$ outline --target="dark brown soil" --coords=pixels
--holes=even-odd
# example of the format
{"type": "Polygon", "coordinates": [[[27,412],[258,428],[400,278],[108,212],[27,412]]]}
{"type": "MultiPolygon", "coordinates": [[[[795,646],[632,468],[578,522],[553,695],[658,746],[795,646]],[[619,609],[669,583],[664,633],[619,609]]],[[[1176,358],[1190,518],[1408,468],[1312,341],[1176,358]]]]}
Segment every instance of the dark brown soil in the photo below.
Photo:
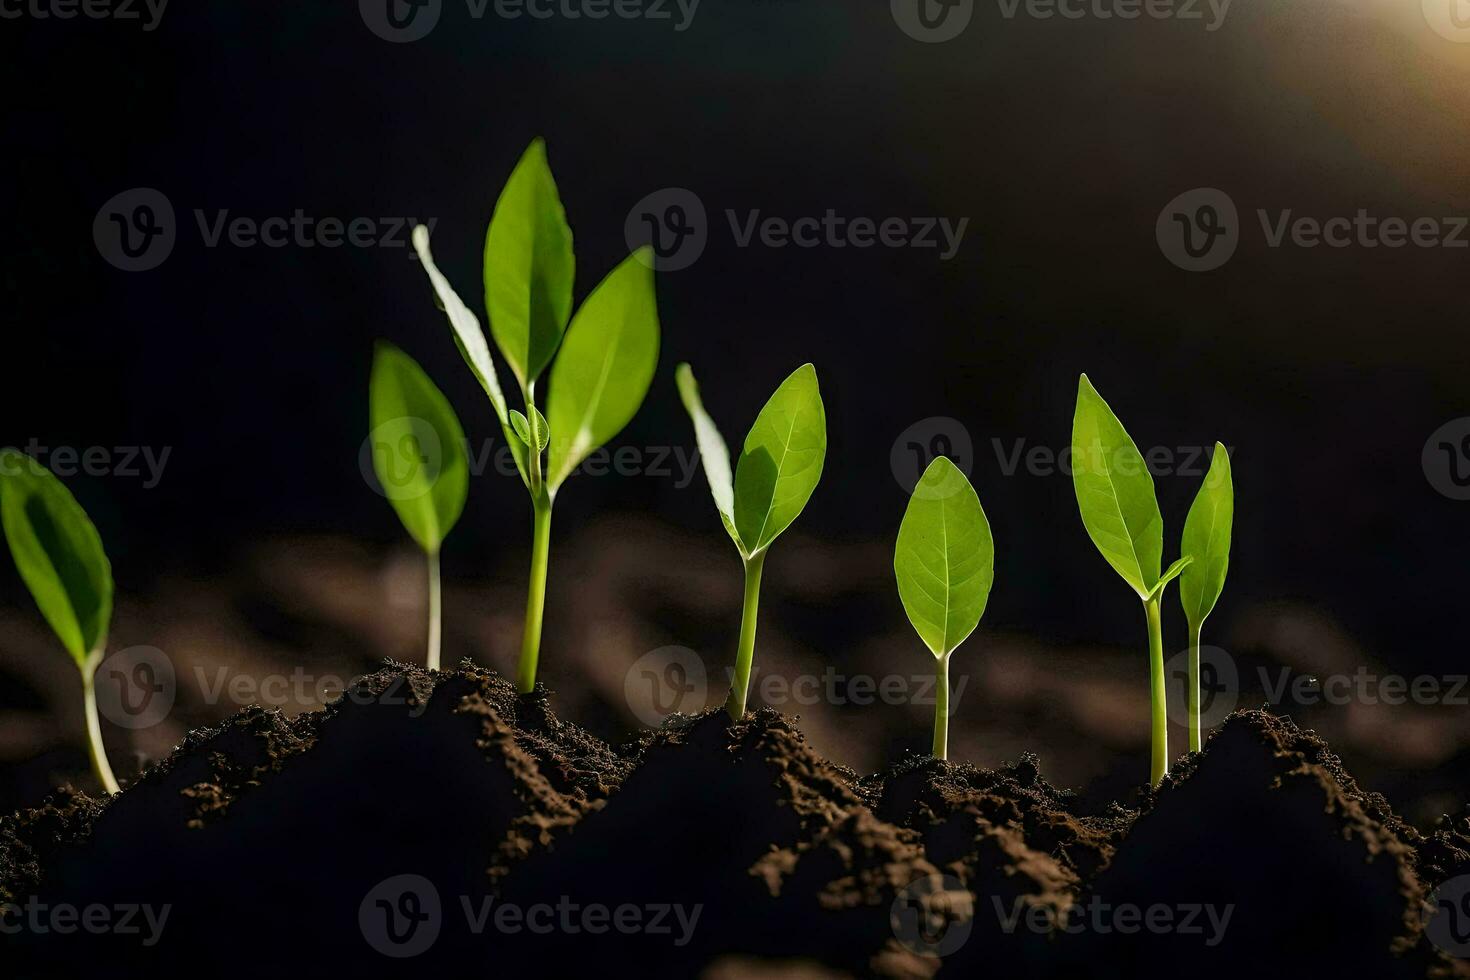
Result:
{"type": "Polygon", "coordinates": [[[123,977],[168,970],[232,977],[285,968],[290,975],[401,976],[467,966],[493,976],[560,976],[612,971],[662,976],[963,976],[1017,969],[1027,976],[1318,976],[1341,972],[1378,978],[1470,975],[1423,937],[1420,912],[1434,886],[1470,871],[1470,823],[1458,816],[1426,836],[1398,818],[1383,798],[1362,791],[1320,739],[1264,712],[1239,712],[1160,786],[1130,803],[1090,805],[1047,784],[1033,756],[994,771],[917,756],[862,779],[816,755],[791,720],[765,708],[732,727],[721,712],[679,718],[617,750],[555,716],[547,691],[523,698],[496,675],[469,665],[437,675],[393,664],[327,710],[288,721],[275,712],[249,708],[216,728],[198,732],[118,796],[101,802],[70,790],[0,823],[0,905],[21,906],[0,919],[0,960],[5,978],[77,977],[100,968],[123,977]],[[66,927],[65,909],[117,924],[132,906],[168,912],[161,930],[66,927]]]}

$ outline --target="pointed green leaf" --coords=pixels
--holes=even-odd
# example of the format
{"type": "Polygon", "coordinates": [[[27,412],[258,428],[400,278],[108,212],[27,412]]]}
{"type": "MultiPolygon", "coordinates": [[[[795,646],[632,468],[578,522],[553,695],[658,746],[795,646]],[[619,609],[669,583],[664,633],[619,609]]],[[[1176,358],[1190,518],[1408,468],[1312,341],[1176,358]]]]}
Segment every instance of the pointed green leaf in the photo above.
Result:
{"type": "Polygon", "coordinates": [[[517,410],[512,409],[509,414],[515,433],[527,447],[533,446],[534,438],[525,415],[517,410]]]}
{"type": "Polygon", "coordinates": [[[44,466],[14,449],[0,450],[0,520],[18,571],[50,626],[83,671],[93,668],[106,643],[112,613],[114,589],[111,568],[97,530],[70,492],[44,466]]]}
{"type": "Polygon", "coordinates": [[[429,553],[436,553],[462,513],[467,494],[469,468],[463,431],[451,405],[416,361],[392,345],[380,342],[376,349],[370,384],[371,451],[374,468],[384,493],[412,537],[429,553]]]}
{"type": "Polygon", "coordinates": [[[547,413],[550,431],[547,481],[553,493],[589,454],[617,435],[636,414],[651,384],[657,363],[660,340],[651,251],[645,248],[625,259],[589,296],[575,316],[551,371],[547,413]]]}
{"type": "Polygon", "coordinates": [[[719,430],[703,406],[698,385],[689,364],[685,363],[676,367],[676,382],[682,402],[694,425],[697,445],[706,478],[719,514],[727,531],[743,554],[747,552],[735,528],[734,519],[734,495],[729,450],[719,430]]]}
{"type": "Polygon", "coordinates": [[[798,517],[814,491],[823,470],[827,441],[824,410],[814,365],[805,364],[788,377],[766,403],[747,436],[736,469],[734,489],[734,523],[740,539],[752,555],[765,549],[798,517]]]}
{"type": "Polygon", "coordinates": [[[572,237],[548,162],[544,142],[538,138],[531,144],[512,173],[500,195],[487,232],[484,255],[485,302],[492,333],[501,352],[526,392],[552,359],[561,342],[571,313],[575,266],[572,237]]]}
{"type": "Polygon", "coordinates": [[[948,656],[977,626],[986,608],[993,581],[994,548],[991,530],[977,494],[962,471],[942,455],[930,463],[910,499],[898,535],[894,565],[901,601],[913,626],[936,657],[948,656]]]}
{"type": "Polygon", "coordinates": [[[1180,581],[1180,599],[1191,628],[1199,628],[1213,610],[1223,589],[1228,569],[1234,514],[1233,481],[1229,452],[1217,441],[1211,466],[1191,508],[1185,523],[1181,551],[1195,556],[1196,560],[1180,581]]]}
{"type": "Polygon", "coordinates": [[[1161,596],[1167,585],[1186,571],[1194,562],[1194,556],[1186,555],[1173,563],[1159,579],[1150,592],[1147,598],[1151,600],[1161,596]]]}
{"type": "Polygon", "coordinates": [[[1101,554],[1141,597],[1146,599],[1158,581],[1162,557],[1162,520],[1155,496],[1153,480],[1138,449],[1124,427],[1084,374],[1080,379],[1072,438],[1074,488],[1085,529],[1101,554]]]}
{"type": "Polygon", "coordinates": [[[488,396],[524,482],[529,486],[527,452],[512,438],[513,430],[509,419],[506,400],[498,381],[498,376],[484,335],[477,318],[465,305],[435,264],[430,247],[430,237],[427,227],[420,225],[413,232],[413,245],[430,280],[440,304],[450,322],[457,348],[488,396]]]}
{"type": "Polygon", "coordinates": [[[539,453],[545,450],[549,443],[550,435],[549,424],[542,413],[533,405],[531,405],[535,443],[535,451],[539,453]]]}

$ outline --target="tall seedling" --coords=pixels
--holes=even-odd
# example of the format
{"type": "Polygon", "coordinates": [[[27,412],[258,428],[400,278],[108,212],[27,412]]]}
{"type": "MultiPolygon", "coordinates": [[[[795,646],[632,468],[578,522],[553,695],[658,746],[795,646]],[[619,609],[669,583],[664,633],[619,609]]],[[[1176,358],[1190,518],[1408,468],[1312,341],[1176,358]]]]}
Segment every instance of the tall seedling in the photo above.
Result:
{"type": "Polygon", "coordinates": [[[680,364],[675,374],[681,398],[692,420],[704,469],[720,518],[744,561],[745,581],[743,615],[735,668],[726,708],[732,720],[739,721],[745,713],[755,643],[760,587],[764,561],[769,546],[801,514],[817,485],[824,466],[827,441],[824,410],[814,366],[806,363],[787,378],[765,404],[746,438],[731,481],[730,451],[701,401],[697,383],[689,364],[680,364]]]}
{"type": "Polygon", "coordinates": [[[488,396],[533,504],[533,533],[531,567],[524,631],[516,682],[521,693],[535,688],[546,590],[552,508],[561,485],[588,455],[617,435],[640,408],[656,370],[659,332],[650,249],[631,254],[597,286],[570,320],[574,274],[572,236],[540,139],[525,152],[504,187],[491,218],[484,253],[485,302],[492,337],[519,384],[525,412],[509,409],[481,326],[434,264],[427,227],[414,230],[414,245],[451,325],[459,350],[488,396]],[[537,406],[537,381],[550,365],[550,388],[544,417],[537,406]]]}
{"type": "Polygon", "coordinates": [[[1233,525],[1234,499],[1232,471],[1228,450],[1217,441],[1211,466],[1186,519],[1181,548],[1181,553],[1193,555],[1197,560],[1181,575],[1179,593],[1189,630],[1187,710],[1190,751],[1199,751],[1202,747],[1200,708],[1200,643],[1203,626],[1222,593],[1228,569],[1233,525]]]}
{"type": "Polygon", "coordinates": [[[1133,588],[1143,604],[1148,628],[1152,729],[1151,752],[1151,779],[1155,784],[1168,772],[1167,711],[1160,602],[1167,585],[1190,565],[1193,556],[1186,555],[1160,574],[1163,546],[1163,522],[1156,499],[1153,479],[1138,449],[1124,427],[1084,374],[1080,378],[1072,436],[1074,488],[1082,520],[1091,540],[1114,570],[1133,588]]]}
{"type": "Polygon", "coordinates": [[[428,569],[428,633],[426,663],[428,670],[439,670],[441,656],[442,610],[440,551],[445,538],[461,516],[467,495],[469,467],[462,427],[448,401],[415,360],[388,343],[377,344],[370,382],[370,414],[372,462],[382,490],[411,536],[426,553],[428,569]]]}
{"type": "Polygon", "coordinates": [[[90,758],[94,772],[106,793],[117,793],[119,788],[103,747],[95,689],[95,673],[104,656],[113,607],[114,586],[110,565],[97,530],[70,492],[44,466],[14,449],[0,450],[0,521],[17,568],[41,612],[74,661],[81,675],[90,758]]]}

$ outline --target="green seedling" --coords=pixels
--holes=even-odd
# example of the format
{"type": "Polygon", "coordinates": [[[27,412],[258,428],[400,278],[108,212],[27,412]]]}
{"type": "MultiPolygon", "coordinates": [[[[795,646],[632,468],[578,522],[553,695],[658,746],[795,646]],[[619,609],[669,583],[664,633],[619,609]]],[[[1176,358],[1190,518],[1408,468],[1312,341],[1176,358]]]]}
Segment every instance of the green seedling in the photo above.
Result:
{"type": "Polygon", "coordinates": [[[976,492],[963,472],[942,455],[932,461],[913,491],[899,530],[894,561],[899,596],[910,621],[937,661],[936,703],[932,752],[935,757],[946,760],[949,711],[948,662],[953,651],[976,629],[985,610],[993,582],[994,544],[989,524],[976,492]]]}
{"type": "Polygon", "coordinates": [[[427,227],[417,227],[413,243],[449,322],[461,354],[487,394],[533,503],[533,542],[526,616],[516,682],[521,693],[534,691],[539,658],[547,578],[552,508],[560,487],[588,455],[616,436],[637,413],[655,374],[660,338],[650,248],[631,254],[597,286],[570,320],[574,274],[572,235],[547,161],[544,143],[538,140],[527,150],[502,190],[488,229],[484,255],[485,302],[492,337],[519,384],[525,412],[509,409],[481,326],[433,262],[427,227]],[[536,406],[537,379],[550,365],[550,388],[544,417],[536,406]]]}
{"type": "Polygon", "coordinates": [[[787,378],[765,404],[746,438],[731,481],[730,451],[701,401],[698,385],[688,363],[677,367],[676,378],[681,398],[692,420],[703,468],[721,519],[744,561],[744,604],[736,664],[726,708],[733,722],[744,718],[755,644],[761,576],[768,547],[801,513],[816,488],[824,466],[827,441],[824,409],[814,366],[806,363],[787,378]]]}
{"type": "Polygon", "coordinates": [[[442,628],[442,598],[440,552],[444,541],[462,514],[467,495],[469,467],[463,430],[449,402],[416,361],[392,345],[380,342],[376,347],[370,382],[370,416],[372,461],[380,486],[406,529],[426,554],[428,569],[428,632],[426,666],[430,671],[440,668],[442,628]]]}
{"type": "Polygon", "coordinates": [[[0,521],[18,570],[44,617],[78,666],[82,681],[89,750],[93,770],[106,793],[116,793],[120,790],[103,747],[95,689],[95,673],[103,658],[112,614],[114,587],[110,565],[97,530],[70,492],[44,466],[14,449],[0,450],[0,521]]]}
{"type": "Polygon", "coordinates": [[[1168,772],[1167,711],[1160,602],[1167,585],[1194,560],[1187,554],[1160,574],[1163,546],[1163,521],[1156,499],[1153,479],[1138,449],[1124,427],[1084,374],[1080,379],[1072,437],[1074,487],[1083,524],[1096,547],[1111,566],[1132,587],[1144,604],[1148,632],[1152,723],[1151,778],[1155,784],[1168,772]]]}
{"type": "Polygon", "coordinates": [[[1200,712],[1200,643],[1203,626],[1222,593],[1228,569],[1233,524],[1234,498],[1231,464],[1227,449],[1217,441],[1211,466],[1186,518],[1180,553],[1193,555],[1196,560],[1180,577],[1179,593],[1189,630],[1187,693],[1187,713],[1190,751],[1200,751],[1202,747],[1200,712]]]}

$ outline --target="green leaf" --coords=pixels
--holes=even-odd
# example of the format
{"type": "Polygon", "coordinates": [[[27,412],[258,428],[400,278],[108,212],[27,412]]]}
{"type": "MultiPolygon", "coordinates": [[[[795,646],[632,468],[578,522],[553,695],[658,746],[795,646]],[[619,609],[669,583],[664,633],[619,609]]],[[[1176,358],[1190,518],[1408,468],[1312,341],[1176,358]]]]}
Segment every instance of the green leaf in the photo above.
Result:
{"type": "Polygon", "coordinates": [[[1173,563],[1159,579],[1150,592],[1147,598],[1153,600],[1161,595],[1169,583],[1182,574],[1189,567],[1193,564],[1195,558],[1191,555],[1186,555],[1173,563]]]}
{"type": "Polygon", "coordinates": [[[0,521],[19,572],[46,620],[83,672],[94,668],[105,646],[112,613],[114,589],[111,568],[97,530],[70,492],[44,466],[12,448],[0,451],[0,521]]]}
{"type": "Polygon", "coordinates": [[[561,342],[571,313],[575,266],[572,237],[548,162],[544,141],[537,139],[528,147],[500,194],[487,233],[484,254],[485,303],[494,340],[526,393],[551,360],[561,342]]]}
{"type": "Polygon", "coordinates": [[[534,422],[535,450],[538,454],[545,450],[549,444],[550,434],[549,424],[542,413],[533,405],[531,409],[534,422]]]}
{"type": "Polygon", "coordinates": [[[818,484],[824,465],[827,440],[824,409],[814,366],[806,363],[785,380],[762,409],[746,438],[736,469],[734,489],[734,522],[740,540],[752,555],[765,549],[799,516],[818,484]]]}
{"type": "Polygon", "coordinates": [[[515,433],[527,447],[533,447],[534,438],[525,415],[517,410],[512,409],[509,414],[515,433]]]}
{"type": "Polygon", "coordinates": [[[1138,449],[1124,427],[1084,374],[1080,379],[1072,437],[1074,487],[1084,527],[1101,554],[1141,597],[1146,599],[1158,582],[1162,556],[1162,520],[1155,496],[1153,480],[1138,449]]]}
{"type": "Polygon", "coordinates": [[[698,385],[689,364],[683,363],[676,368],[676,382],[682,402],[694,425],[698,450],[710,490],[723,524],[743,555],[748,554],[734,525],[734,494],[729,450],[719,430],[703,406],[698,385]]]}
{"type": "Polygon", "coordinates": [[[488,396],[524,482],[529,486],[527,451],[512,438],[513,430],[509,419],[507,405],[485,337],[478,320],[466,306],[435,264],[430,247],[430,236],[427,227],[420,225],[413,232],[413,245],[430,280],[440,304],[450,322],[457,348],[488,396]]]}
{"type": "Polygon", "coordinates": [[[927,468],[909,502],[899,530],[894,565],[901,601],[913,626],[936,657],[947,656],[974,631],[984,613],[993,582],[994,548],[991,530],[977,494],[962,471],[946,457],[936,457],[927,468]]]}
{"type": "Polygon", "coordinates": [[[548,483],[552,493],[593,450],[616,436],[634,416],[644,399],[656,371],[660,340],[651,251],[645,248],[629,256],[595,289],[575,315],[551,372],[547,414],[550,430],[548,483]]]}
{"type": "Polygon", "coordinates": [[[1192,628],[1200,627],[1213,610],[1223,589],[1228,570],[1234,513],[1233,480],[1229,454],[1225,447],[1217,441],[1211,466],[1190,510],[1184,526],[1181,552],[1195,556],[1196,560],[1180,581],[1180,598],[1188,621],[1192,628]]]}
{"type": "Polygon", "coordinates": [[[468,466],[463,430],[448,401],[416,361],[392,345],[381,342],[376,347],[370,385],[371,454],[374,468],[384,493],[412,537],[430,554],[437,553],[463,511],[468,489],[468,466]]]}

